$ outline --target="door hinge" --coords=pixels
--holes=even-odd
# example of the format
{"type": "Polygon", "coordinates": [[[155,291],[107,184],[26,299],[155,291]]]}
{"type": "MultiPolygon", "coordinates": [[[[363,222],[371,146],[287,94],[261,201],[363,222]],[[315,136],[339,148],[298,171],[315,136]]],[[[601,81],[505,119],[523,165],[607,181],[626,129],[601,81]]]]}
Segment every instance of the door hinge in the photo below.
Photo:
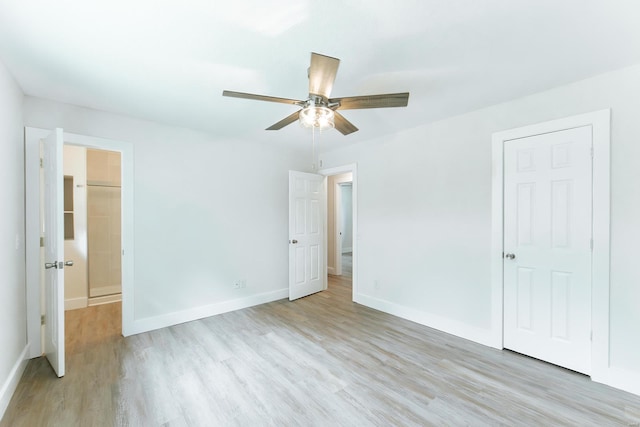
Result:
{"type": "Polygon", "coordinates": [[[40,237],[40,247],[44,247],[44,237],[40,237]]]}
{"type": "Polygon", "coordinates": [[[43,158],[40,158],[39,161],[40,168],[43,168],[43,158]]]}
{"type": "Polygon", "coordinates": [[[590,240],[590,250],[593,251],[594,246],[594,242],[592,237],[590,240]]]}
{"type": "Polygon", "coordinates": [[[590,331],[590,341],[593,341],[593,331],[590,331]]]}
{"type": "Polygon", "coordinates": [[[41,315],[41,325],[45,325],[45,315],[41,315]]]}

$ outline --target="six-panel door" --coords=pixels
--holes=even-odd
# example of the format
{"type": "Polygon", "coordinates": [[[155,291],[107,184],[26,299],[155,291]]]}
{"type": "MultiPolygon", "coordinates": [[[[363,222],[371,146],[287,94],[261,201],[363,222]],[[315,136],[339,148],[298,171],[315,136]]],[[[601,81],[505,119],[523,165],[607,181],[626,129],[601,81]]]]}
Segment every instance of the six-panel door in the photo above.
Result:
{"type": "Polygon", "coordinates": [[[324,220],[326,199],[324,177],[320,175],[290,171],[289,184],[289,294],[290,301],[325,289],[326,275],[326,254],[324,230],[324,220]]]}
{"type": "Polygon", "coordinates": [[[504,146],[504,347],[537,358],[589,375],[591,367],[591,254],[592,220],[592,138],[589,126],[507,141],[504,146]]]}

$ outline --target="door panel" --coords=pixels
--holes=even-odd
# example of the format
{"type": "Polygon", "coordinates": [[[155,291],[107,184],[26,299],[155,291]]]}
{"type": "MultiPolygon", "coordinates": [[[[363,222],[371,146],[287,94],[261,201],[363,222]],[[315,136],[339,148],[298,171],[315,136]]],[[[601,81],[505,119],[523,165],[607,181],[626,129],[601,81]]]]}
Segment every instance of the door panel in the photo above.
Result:
{"type": "Polygon", "coordinates": [[[326,265],[324,225],[324,217],[326,209],[325,180],[323,176],[319,175],[290,171],[289,196],[290,211],[289,216],[289,269],[289,299],[293,300],[326,289],[326,265]]]}
{"type": "Polygon", "coordinates": [[[551,274],[551,337],[557,339],[561,339],[566,341],[570,339],[569,332],[569,324],[571,307],[570,298],[571,291],[570,286],[572,273],[553,271],[551,274]]]}
{"type": "Polygon", "coordinates": [[[533,301],[532,288],[533,290],[532,282],[533,270],[529,268],[518,268],[517,273],[517,324],[519,329],[524,330],[532,330],[532,311],[533,301]]]}
{"type": "Polygon", "coordinates": [[[507,141],[504,146],[505,171],[504,228],[504,299],[504,347],[584,373],[589,373],[591,364],[591,267],[592,187],[591,126],[507,141]]]}
{"type": "Polygon", "coordinates": [[[63,151],[63,129],[56,129],[50,136],[43,141],[44,199],[44,208],[45,276],[44,291],[45,305],[44,349],[45,355],[59,378],[65,375],[64,319],[64,236],[63,173],[62,169],[63,151]]]}
{"type": "Polygon", "coordinates": [[[570,230],[569,223],[570,219],[569,215],[570,205],[572,198],[572,188],[573,182],[568,180],[561,180],[551,182],[551,248],[570,248],[569,240],[570,234],[570,230]]]}
{"type": "Polygon", "coordinates": [[[310,280],[314,281],[320,279],[321,258],[319,245],[315,244],[310,246],[310,280]]]}
{"type": "Polygon", "coordinates": [[[518,246],[524,246],[531,245],[533,241],[532,235],[533,231],[533,225],[532,220],[533,212],[533,207],[535,203],[535,183],[519,183],[517,189],[517,198],[518,196],[516,214],[518,215],[516,219],[518,232],[517,237],[518,246]]]}

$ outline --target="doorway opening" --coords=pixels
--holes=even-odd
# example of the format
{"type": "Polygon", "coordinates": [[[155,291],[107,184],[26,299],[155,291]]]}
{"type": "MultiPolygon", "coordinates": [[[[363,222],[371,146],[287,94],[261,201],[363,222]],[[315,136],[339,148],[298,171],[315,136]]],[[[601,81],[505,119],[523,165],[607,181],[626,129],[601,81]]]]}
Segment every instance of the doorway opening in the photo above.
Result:
{"type": "Polygon", "coordinates": [[[67,350],[71,354],[83,335],[88,336],[121,333],[122,268],[121,255],[122,248],[121,187],[121,152],[64,144],[63,151],[65,239],[64,245],[65,259],[74,261],[73,267],[65,270],[64,292],[65,304],[65,338],[67,350]],[[113,307],[94,309],[88,307],[114,303],[113,307]],[[96,317],[100,317],[100,326],[96,325],[96,317]]]}
{"type": "MultiPolygon", "coordinates": [[[[51,134],[52,130],[25,127],[25,175],[26,233],[26,249],[27,267],[26,271],[27,327],[27,337],[29,344],[29,358],[36,358],[43,354],[44,328],[41,324],[44,300],[42,283],[44,272],[41,243],[42,239],[41,217],[43,206],[40,189],[43,185],[40,172],[40,142],[51,134]]],[[[133,208],[133,147],[130,143],[63,132],[64,146],[82,147],[86,150],[94,149],[120,153],[121,157],[121,197],[120,216],[116,222],[116,227],[121,233],[121,247],[114,255],[120,258],[121,297],[122,303],[101,305],[96,307],[118,306],[116,317],[117,335],[131,335],[133,319],[133,208]]],[[[75,211],[77,206],[69,205],[58,215],[65,216],[68,224],[74,223],[83,217],[75,211]]],[[[85,287],[86,297],[80,300],[62,301],[61,310],[75,305],[89,306],[89,289],[85,287]]],[[[83,321],[83,334],[88,335],[97,333],[87,326],[92,322],[83,321]]],[[[80,239],[80,230],[72,227],[66,236],[80,239]]],[[[74,185],[83,185],[80,181],[75,184],[73,179],[67,179],[67,187],[72,191],[79,189],[74,185]]],[[[72,268],[65,268],[65,272],[72,274],[72,268]]],[[[104,316],[99,324],[103,325],[104,316]]],[[[67,173],[61,175],[74,176],[67,173]]]]}
{"type": "Polygon", "coordinates": [[[356,245],[357,218],[356,213],[356,174],[355,165],[350,165],[320,172],[327,177],[327,259],[327,282],[329,287],[335,288],[349,297],[353,301],[356,295],[356,245]]]}
{"type": "Polygon", "coordinates": [[[64,144],[63,165],[65,184],[64,194],[65,206],[65,259],[74,259],[74,266],[65,272],[65,310],[78,309],[100,304],[121,301],[122,281],[121,254],[122,245],[121,212],[121,154],[117,152],[74,145],[64,144]]]}

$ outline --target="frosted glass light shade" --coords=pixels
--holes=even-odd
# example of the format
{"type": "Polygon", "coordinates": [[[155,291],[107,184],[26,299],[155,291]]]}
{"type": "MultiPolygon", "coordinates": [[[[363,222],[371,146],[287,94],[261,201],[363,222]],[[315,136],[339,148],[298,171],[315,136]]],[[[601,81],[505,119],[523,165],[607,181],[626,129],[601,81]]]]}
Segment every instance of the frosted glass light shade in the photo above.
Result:
{"type": "Polygon", "coordinates": [[[335,127],[334,120],[334,111],[324,106],[308,106],[301,110],[299,114],[299,120],[302,126],[310,128],[315,128],[321,130],[323,130],[335,127]]]}

